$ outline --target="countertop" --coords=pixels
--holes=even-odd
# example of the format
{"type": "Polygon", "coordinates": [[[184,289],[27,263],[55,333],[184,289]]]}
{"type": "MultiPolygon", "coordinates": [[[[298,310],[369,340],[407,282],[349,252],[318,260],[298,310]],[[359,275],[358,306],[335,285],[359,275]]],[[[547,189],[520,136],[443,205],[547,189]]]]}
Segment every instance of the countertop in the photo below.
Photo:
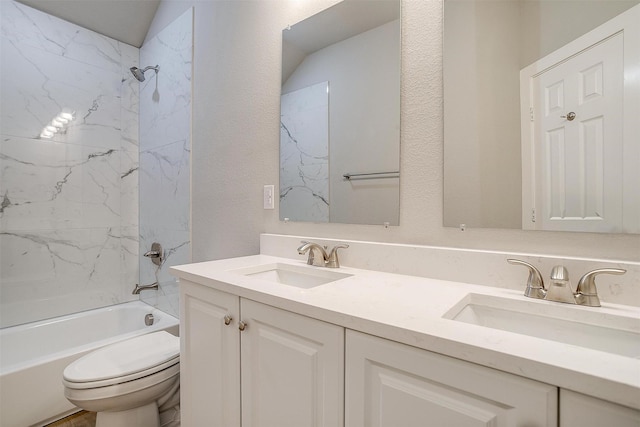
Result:
{"type": "MultiPolygon", "coordinates": [[[[460,322],[442,317],[471,293],[538,303],[543,311],[544,305],[560,303],[532,300],[523,296],[522,292],[499,288],[344,267],[337,269],[307,266],[305,262],[264,255],[256,255],[171,267],[171,273],[179,278],[193,282],[259,302],[355,330],[532,379],[634,408],[640,410],[640,359],[460,322]],[[347,274],[352,276],[309,289],[303,289],[245,275],[233,270],[275,263],[286,264],[347,274]]],[[[640,330],[640,307],[602,303],[602,307],[595,308],[561,304],[575,316],[603,313],[631,318],[636,330],[640,330]]]]}

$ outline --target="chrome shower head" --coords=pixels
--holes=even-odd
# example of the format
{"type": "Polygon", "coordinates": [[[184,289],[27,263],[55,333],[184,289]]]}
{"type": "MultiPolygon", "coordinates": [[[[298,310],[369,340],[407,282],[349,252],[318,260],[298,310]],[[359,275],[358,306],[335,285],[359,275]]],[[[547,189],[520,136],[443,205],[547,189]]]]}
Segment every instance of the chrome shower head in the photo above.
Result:
{"type": "Polygon", "coordinates": [[[143,82],[145,79],[144,73],[149,70],[151,69],[155,70],[156,74],[157,74],[159,70],[159,66],[157,64],[154,68],[154,66],[148,66],[143,69],[136,67],[135,66],[130,68],[130,70],[135,78],[140,82],[143,82]]]}

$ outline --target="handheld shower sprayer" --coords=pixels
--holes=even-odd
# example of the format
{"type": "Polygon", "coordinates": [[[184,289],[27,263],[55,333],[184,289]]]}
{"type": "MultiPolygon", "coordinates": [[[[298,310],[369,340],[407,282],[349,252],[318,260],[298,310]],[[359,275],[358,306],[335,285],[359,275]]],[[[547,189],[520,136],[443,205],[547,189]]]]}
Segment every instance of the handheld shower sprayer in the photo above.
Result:
{"type": "Polygon", "coordinates": [[[139,82],[143,82],[145,79],[144,73],[149,70],[152,69],[156,72],[156,75],[159,71],[159,65],[154,66],[148,66],[143,69],[136,67],[135,66],[130,68],[130,70],[133,75],[139,82]]]}

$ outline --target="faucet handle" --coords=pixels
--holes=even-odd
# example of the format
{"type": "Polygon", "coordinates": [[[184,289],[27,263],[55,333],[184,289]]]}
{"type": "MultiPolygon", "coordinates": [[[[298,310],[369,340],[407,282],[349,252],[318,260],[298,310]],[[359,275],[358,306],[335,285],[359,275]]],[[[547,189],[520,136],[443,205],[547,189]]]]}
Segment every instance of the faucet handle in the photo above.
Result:
{"type": "Polygon", "coordinates": [[[538,269],[531,264],[521,260],[515,259],[507,259],[507,262],[514,265],[521,265],[527,267],[529,270],[529,274],[526,287],[524,294],[526,296],[532,298],[544,299],[546,294],[546,290],[544,286],[544,281],[542,275],[538,269]]]}
{"type": "Polygon", "coordinates": [[[621,275],[626,273],[627,270],[615,268],[604,268],[600,269],[597,269],[584,274],[578,283],[576,291],[576,300],[578,304],[595,307],[601,306],[599,298],[597,294],[597,290],[595,281],[595,277],[600,274],[608,274],[621,275]]]}
{"type": "Polygon", "coordinates": [[[347,244],[340,244],[335,246],[331,249],[326,262],[326,267],[331,268],[339,268],[340,266],[338,258],[338,249],[345,248],[345,249],[349,247],[349,245],[347,244]]]}

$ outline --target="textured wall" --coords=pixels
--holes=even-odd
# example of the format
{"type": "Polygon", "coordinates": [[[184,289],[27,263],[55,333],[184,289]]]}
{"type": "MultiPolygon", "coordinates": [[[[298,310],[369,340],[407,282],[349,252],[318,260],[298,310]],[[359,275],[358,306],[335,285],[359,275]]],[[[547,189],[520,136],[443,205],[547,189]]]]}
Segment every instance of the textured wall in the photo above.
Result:
{"type": "Polygon", "coordinates": [[[578,233],[526,232],[517,230],[469,229],[464,232],[442,226],[443,173],[442,0],[403,0],[402,28],[401,153],[400,226],[394,227],[337,224],[283,223],[278,220],[278,211],[262,210],[262,185],[278,183],[278,169],[281,30],[287,25],[305,18],[335,3],[335,1],[258,0],[242,1],[162,2],[150,32],[151,36],[191,5],[195,6],[192,205],[194,261],[251,254],[259,252],[259,233],[263,232],[475,248],[636,260],[640,259],[640,236],[578,233]]]}

